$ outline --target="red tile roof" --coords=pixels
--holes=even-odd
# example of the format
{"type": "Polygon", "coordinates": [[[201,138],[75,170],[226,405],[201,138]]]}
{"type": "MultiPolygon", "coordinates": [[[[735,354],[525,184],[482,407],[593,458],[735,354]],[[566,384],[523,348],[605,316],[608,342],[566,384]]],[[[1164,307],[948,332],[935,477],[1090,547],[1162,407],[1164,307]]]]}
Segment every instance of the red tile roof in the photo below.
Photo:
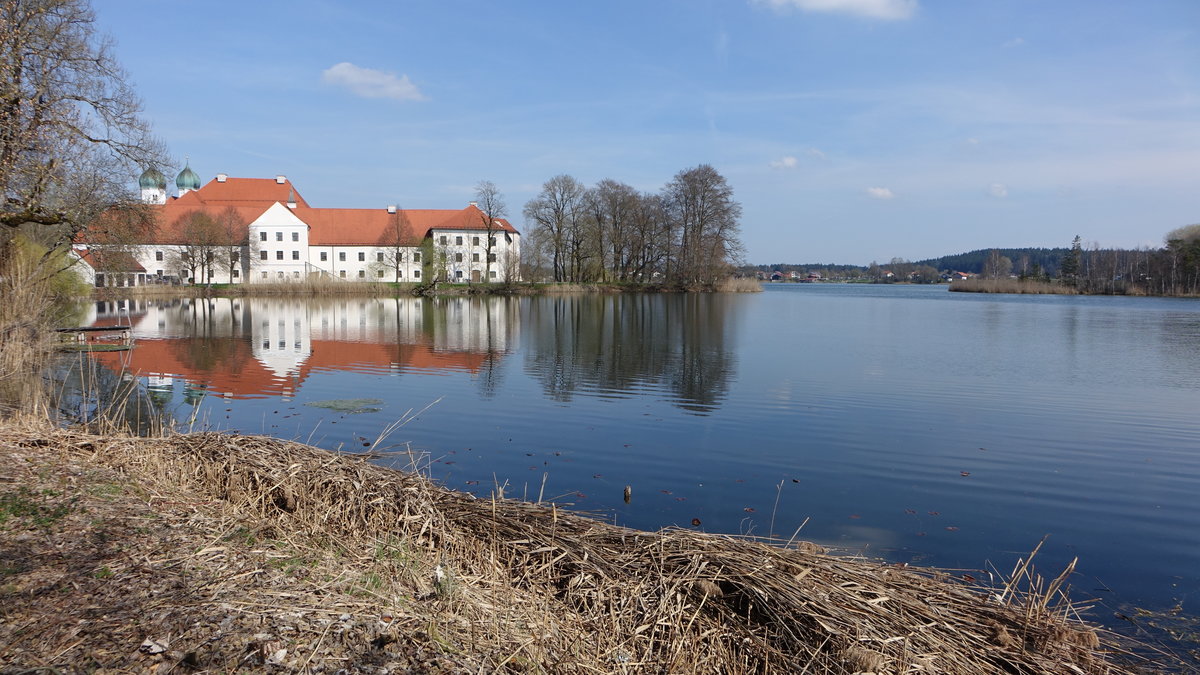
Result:
{"type": "MultiPolygon", "coordinates": [[[[395,216],[385,209],[312,208],[287,180],[282,184],[273,179],[235,178],[230,176],[222,183],[214,179],[199,189],[168,200],[166,204],[146,207],[154,214],[156,223],[149,234],[137,237],[146,243],[170,244],[183,243],[182,229],[188,214],[202,210],[222,223],[233,217],[237,223],[235,240],[244,241],[250,224],[276,203],[286,204],[290,194],[294,194],[296,205],[292,212],[309,226],[309,244],[317,246],[353,245],[374,246],[395,243],[395,216]]],[[[407,222],[403,229],[402,244],[417,245],[432,230],[466,230],[487,231],[484,214],[475,204],[462,209],[403,209],[399,211],[407,222]]],[[[498,219],[494,230],[517,233],[516,229],[506,220],[498,219]]]]}
{"type": "Polygon", "coordinates": [[[277,202],[286,203],[292,194],[298,207],[308,207],[309,205],[289,181],[279,182],[275,179],[243,178],[228,177],[223,183],[214,179],[196,191],[190,191],[181,197],[169,199],[166,205],[181,204],[193,206],[255,206],[264,209],[277,202]]]}

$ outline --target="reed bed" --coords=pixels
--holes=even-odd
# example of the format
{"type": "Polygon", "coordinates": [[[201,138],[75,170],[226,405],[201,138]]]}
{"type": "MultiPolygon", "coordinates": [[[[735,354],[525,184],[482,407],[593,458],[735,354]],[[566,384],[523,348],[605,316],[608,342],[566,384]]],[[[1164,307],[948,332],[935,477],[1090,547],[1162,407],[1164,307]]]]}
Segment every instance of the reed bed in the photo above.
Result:
{"type": "Polygon", "coordinates": [[[953,281],[950,285],[950,291],[957,292],[1026,294],[1046,294],[1076,295],[1080,292],[1076,287],[1060,283],[1042,281],[1013,279],[1009,278],[1001,279],[989,279],[973,278],[953,281]]]}
{"type": "MultiPolygon", "coordinates": [[[[295,670],[364,672],[401,652],[419,656],[427,672],[670,673],[1122,673],[1107,637],[1078,621],[1065,593],[1066,573],[1046,582],[1024,561],[1008,586],[975,588],[944,573],[831,555],[806,542],[771,543],[689,530],[634,531],[563,511],[556,506],[473,496],[441,488],[417,473],[382,468],[359,456],[333,454],[295,442],[208,432],[149,439],[91,435],[34,424],[10,425],[0,433],[0,445],[101,465],[144,487],[147,503],[193,500],[190,513],[261,533],[249,548],[316,562],[306,575],[279,580],[258,569],[230,566],[197,591],[191,588],[179,613],[191,612],[158,655],[226,669],[246,652],[295,670]],[[257,626],[258,636],[238,642],[214,627],[225,616],[257,626]]],[[[61,621],[31,632],[67,655],[77,653],[75,623],[61,621]]],[[[197,567],[214,555],[234,556],[227,536],[172,564],[197,567]]],[[[6,636],[0,621],[0,654],[28,654],[28,638],[6,636]]]]}
{"type": "Polygon", "coordinates": [[[729,277],[717,283],[714,289],[718,292],[736,292],[743,293],[762,292],[762,283],[756,279],[745,277],[729,277]]]}

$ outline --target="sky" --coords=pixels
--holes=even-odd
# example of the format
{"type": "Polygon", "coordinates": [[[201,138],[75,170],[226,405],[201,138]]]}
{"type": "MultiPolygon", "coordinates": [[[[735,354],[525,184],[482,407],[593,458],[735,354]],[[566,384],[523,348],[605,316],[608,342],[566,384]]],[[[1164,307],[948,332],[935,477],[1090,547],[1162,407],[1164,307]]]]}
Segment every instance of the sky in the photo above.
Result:
{"type": "Polygon", "coordinates": [[[741,207],[746,263],[847,263],[927,258],[992,247],[1067,246],[1077,234],[1087,246],[1159,247],[1168,231],[1200,220],[1200,2],[1193,0],[1103,1],[1053,0],[608,0],[604,2],[256,0],[249,1],[93,0],[99,29],[115,39],[115,52],[143,100],[145,113],[180,168],[186,159],[205,182],[220,172],[242,177],[288,176],[311,205],[329,207],[459,208],[472,199],[477,182],[491,180],[504,195],[511,222],[523,230],[522,209],[548,179],[566,173],[589,186],[607,177],[655,193],[678,172],[708,163],[725,177],[741,207]]]}

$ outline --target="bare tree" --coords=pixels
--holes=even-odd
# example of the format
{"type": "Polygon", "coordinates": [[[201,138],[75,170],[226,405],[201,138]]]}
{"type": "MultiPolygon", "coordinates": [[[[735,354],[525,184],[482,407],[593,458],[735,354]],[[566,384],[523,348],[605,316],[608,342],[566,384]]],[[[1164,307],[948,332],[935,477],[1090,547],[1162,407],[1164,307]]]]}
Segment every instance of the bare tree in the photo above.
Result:
{"type": "Polygon", "coordinates": [[[164,165],[159,144],[151,138],[148,125],[141,118],[141,103],[126,81],[126,75],[113,56],[111,41],[96,34],[93,13],[86,0],[7,0],[0,3],[0,239],[1,246],[18,227],[34,224],[42,240],[54,247],[69,244],[91,219],[114,204],[131,198],[125,183],[143,167],[164,165]]]}
{"type": "Polygon", "coordinates": [[[541,193],[525,205],[524,212],[525,218],[541,230],[550,251],[551,265],[555,281],[576,280],[569,273],[569,251],[572,247],[570,241],[578,236],[579,224],[583,216],[582,203],[585,191],[584,186],[571,176],[565,174],[556,176],[545,182],[541,193]]]}
{"type": "Polygon", "coordinates": [[[605,178],[589,191],[586,200],[594,222],[595,243],[602,261],[602,267],[619,281],[629,280],[635,257],[634,236],[634,221],[639,207],[637,191],[629,185],[605,178]]]}
{"type": "Polygon", "coordinates": [[[411,255],[410,250],[418,246],[420,242],[413,233],[409,218],[402,209],[396,208],[394,213],[389,214],[388,223],[378,243],[383,257],[376,263],[383,268],[392,272],[394,281],[398,282],[404,265],[411,255]]]}
{"type": "Polygon", "coordinates": [[[507,215],[507,207],[502,195],[492,182],[484,180],[477,184],[475,193],[477,204],[482,213],[481,220],[485,230],[486,238],[484,243],[485,249],[485,268],[484,281],[490,281],[491,275],[491,265],[496,260],[494,251],[497,241],[496,233],[503,229],[500,221],[507,215]]]}
{"type": "Polygon", "coordinates": [[[174,248],[169,260],[177,269],[189,271],[193,283],[212,283],[214,271],[220,268],[228,258],[231,243],[227,233],[217,219],[204,211],[194,210],[181,215],[173,228],[179,233],[179,244],[174,248]]]}
{"type": "Polygon", "coordinates": [[[675,250],[668,262],[668,276],[670,281],[685,286],[710,285],[729,272],[730,265],[741,255],[741,245],[739,240],[741,205],[733,199],[733,190],[719,173],[709,165],[702,165],[681,171],[663,189],[663,198],[672,228],[671,237],[675,250]]]}
{"type": "Polygon", "coordinates": [[[215,234],[220,246],[224,249],[217,254],[214,261],[214,269],[226,275],[232,283],[236,273],[248,272],[253,256],[249,240],[247,224],[235,208],[229,205],[215,216],[216,228],[215,234]]]}

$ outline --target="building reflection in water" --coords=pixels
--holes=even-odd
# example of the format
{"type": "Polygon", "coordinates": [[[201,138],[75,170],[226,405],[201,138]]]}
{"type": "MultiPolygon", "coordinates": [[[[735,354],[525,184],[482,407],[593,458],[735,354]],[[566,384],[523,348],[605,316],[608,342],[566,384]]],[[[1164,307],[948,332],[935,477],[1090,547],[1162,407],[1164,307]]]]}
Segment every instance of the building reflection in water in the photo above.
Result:
{"type": "Polygon", "coordinates": [[[516,341],[519,327],[516,301],[462,297],[438,299],[402,298],[303,299],[216,298],[96,302],[89,325],[132,324],[136,347],[129,352],[93,353],[93,359],[116,372],[129,372],[145,378],[147,387],[159,400],[174,390],[175,380],[182,381],[185,401],[192,405],[208,394],[234,399],[273,396],[292,397],[312,372],[347,371],[396,374],[416,371],[432,373],[454,371],[482,374],[485,391],[489,385],[487,376],[516,341]]]}

